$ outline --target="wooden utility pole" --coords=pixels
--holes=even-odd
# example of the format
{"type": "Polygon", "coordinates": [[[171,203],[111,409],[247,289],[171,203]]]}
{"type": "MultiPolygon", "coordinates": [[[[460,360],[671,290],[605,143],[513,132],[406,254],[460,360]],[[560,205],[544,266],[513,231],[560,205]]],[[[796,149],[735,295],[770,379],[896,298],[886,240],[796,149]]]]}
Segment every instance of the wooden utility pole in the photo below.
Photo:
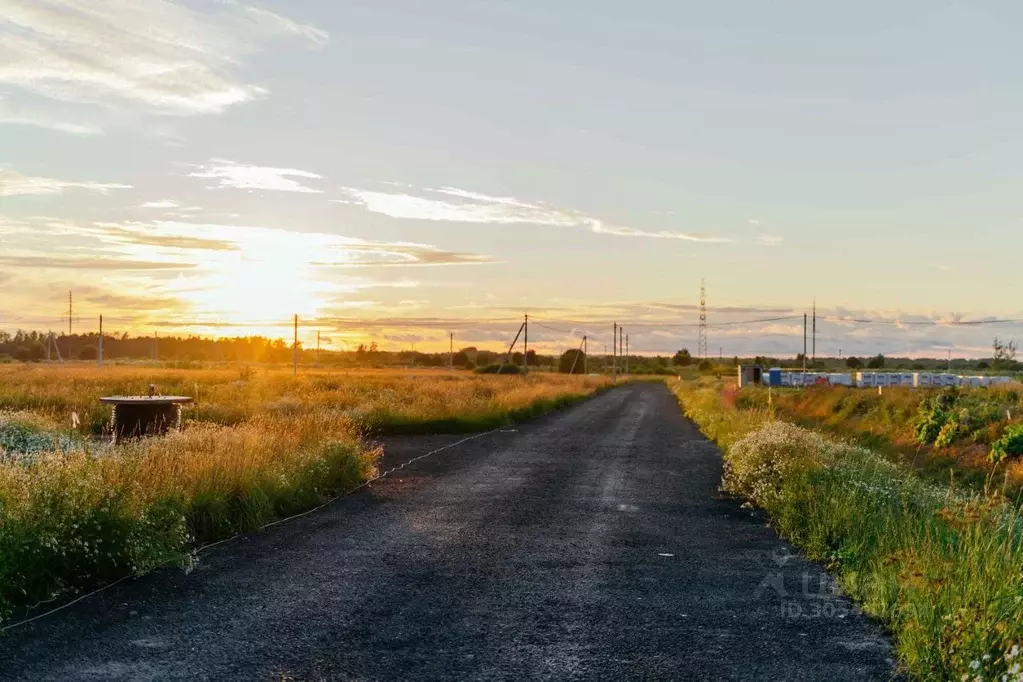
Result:
{"type": "Polygon", "coordinates": [[[816,365],[816,303],[814,299],[813,308],[812,340],[813,367],[817,366],[816,365]]]}
{"type": "Polygon", "coordinates": [[[624,344],[625,332],[625,327],[620,326],[618,329],[618,355],[621,360],[619,360],[619,368],[620,366],[624,372],[625,369],[625,356],[621,353],[625,348],[624,344]]]}
{"type": "Polygon", "coordinates": [[[588,375],[588,343],[587,336],[584,335],[583,340],[583,360],[584,364],[583,367],[583,371],[584,375],[588,375]]]}
{"type": "Polygon", "coordinates": [[[523,326],[524,334],[524,356],[523,365],[524,373],[528,373],[528,315],[526,313],[523,326]]]}
{"type": "Polygon", "coordinates": [[[617,348],[618,326],[615,321],[613,328],[613,336],[612,359],[612,378],[616,383],[617,377],[617,348]]]}
{"type": "Polygon", "coordinates": [[[516,344],[520,335],[521,335],[525,326],[524,322],[520,327],[510,346],[506,356],[500,365],[498,370],[498,374],[502,374],[503,366],[506,364],[511,362],[512,354],[514,347],[516,344]]]}
{"type": "Polygon", "coordinates": [[[805,373],[807,366],[807,321],[808,317],[806,313],[804,313],[804,328],[803,343],[804,341],[803,350],[803,372],[805,373]]]}

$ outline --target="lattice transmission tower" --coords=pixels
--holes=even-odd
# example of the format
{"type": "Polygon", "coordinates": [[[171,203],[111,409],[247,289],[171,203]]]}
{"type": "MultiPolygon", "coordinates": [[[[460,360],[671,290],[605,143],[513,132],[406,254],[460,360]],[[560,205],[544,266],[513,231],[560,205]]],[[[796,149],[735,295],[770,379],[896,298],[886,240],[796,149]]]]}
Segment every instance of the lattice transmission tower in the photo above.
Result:
{"type": "Polygon", "coordinates": [[[707,351],[707,328],[706,305],[706,293],[705,280],[701,280],[699,329],[698,350],[698,357],[702,360],[706,359],[707,351]]]}

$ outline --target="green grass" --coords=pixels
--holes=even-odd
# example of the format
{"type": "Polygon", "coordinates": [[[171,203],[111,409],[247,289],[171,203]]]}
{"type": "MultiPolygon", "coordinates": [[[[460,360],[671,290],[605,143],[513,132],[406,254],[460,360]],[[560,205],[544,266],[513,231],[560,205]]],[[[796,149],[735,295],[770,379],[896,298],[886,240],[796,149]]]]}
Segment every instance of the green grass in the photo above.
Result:
{"type": "Polygon", "coordinates": [[[912,677],[924,680],[1021,680],[1018,647],[1023,641],[1023,527],[1017,508],[994,491],[979,492],[932,484],[874,451],[829,439],[825,435],[773,419],[767,408],[741,408],[722,399],[716,388],[681,382],[674,387],[685,412],[725,450],[724,489],[767,511],[779,533],[836,574],[842,589],[891,630],[902,665],[912,677]]]}

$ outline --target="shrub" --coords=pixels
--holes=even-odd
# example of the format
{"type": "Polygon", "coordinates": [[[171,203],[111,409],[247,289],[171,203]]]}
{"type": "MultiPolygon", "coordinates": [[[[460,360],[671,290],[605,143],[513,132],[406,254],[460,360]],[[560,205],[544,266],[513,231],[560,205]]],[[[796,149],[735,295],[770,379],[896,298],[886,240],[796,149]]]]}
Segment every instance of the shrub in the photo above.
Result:
{"type": "Polygon", "coordinates": [[[989,456],[992,463],[998,463],[1007,458],[1023,454],[1023,424],[1015,424],[1008,427],[1002,437],[994,443],[992,445],[989,456]]]}

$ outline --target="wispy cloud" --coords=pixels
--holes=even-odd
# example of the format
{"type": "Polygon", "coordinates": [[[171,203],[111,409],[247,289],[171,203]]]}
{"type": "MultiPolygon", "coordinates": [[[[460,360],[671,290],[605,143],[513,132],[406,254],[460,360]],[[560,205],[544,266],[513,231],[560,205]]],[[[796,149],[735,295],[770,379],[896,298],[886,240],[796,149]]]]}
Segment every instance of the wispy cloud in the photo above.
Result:
{"type": "Polygon", "coordinates": [[[68,189],[78,189],[97,192],[105,194],[112,190],[123,189],[131,189],[131,185],[115,183],[105,183],[90,181],[69,181],[50,178],[23,175],[14,171],[0,168],[0,196],[39,195],[46,195],[59,194],[68,189]]]}
{"type": "Polygon", "coordinates": [[[149,201],[140,205],[141,208],[158,209],[168,209],[177,208],[181,205],[176,201],[168,199],[161,200],[149,201]]]}
{"type": "Polygon", "coordinates": [[[102,128],[95,126],[58,120],[43,116],[36,118],[20,115],[10,115],[0,112],[0,124],[29,126],[39,128],[43,128],[74,135],[98,135],[103,133],[102,128]]]}
{"type": "Polygon", "coordinates": [[[346,187],[343,190],[349,199],[335,201],[339,203],[357,203],[369,211],[401,219],[407,219],[485,224],[528,224],[544,226],[586,229],[590,232],[617,236],[674,239],[695,242],[721,243],[734,241],[726,237],[674,231],[652,231],[614,225],[574,210],[555,207],[540,203],[532,203],[509,197],[500,197],[454,188],[425,189],[416,195],[403,192],[385,192],[346,187]],[[436,198],[430,194],[445,197],[436,198]]]}
{"type": "Polygon", "coordinates": [[[323,179],[318,174],[302,170],[248,165],[221,159],[213,159],[205,166],[198,166],[199,170],[190,173],[189,177],[214,179],[220,181],[215,187],[255,190],[309,193],[321,193],[321,190],[308,187],[291,178],[314,179],[323,179]]]}
{"type": "Polygon", "coordinates": [[[0,82],[38,96],[69,102],[110,103],[129,102],[167,113],[188,114],[214,113],[266,94],[262,88],[239,81],[234,75],[245,56],[261,50],[268,41],[280,37],[297,37],[316,47],[328,41],[328,35],[320,29],[235,0],[228,0],[191,7],[161,0],[5,0],[3,13],[0,82]]]}
{"type": "Polygon", "coordinates": [[[184,263],[139,261],[116,258],[68,257],[19,255],[11,257],[0,257],[0,265],[12,268],[47,269],[96,270],[111,271],[186,270],[195,267],[194,264],[184,263]]]}
{"type": "Polygon", "coordinates": [[[771,246],[775,246],[779,245],[784,242],[784,238],[780,236],[774,235],[760,235],[757,239],[758,242],[764,245],[771,246]]]}

